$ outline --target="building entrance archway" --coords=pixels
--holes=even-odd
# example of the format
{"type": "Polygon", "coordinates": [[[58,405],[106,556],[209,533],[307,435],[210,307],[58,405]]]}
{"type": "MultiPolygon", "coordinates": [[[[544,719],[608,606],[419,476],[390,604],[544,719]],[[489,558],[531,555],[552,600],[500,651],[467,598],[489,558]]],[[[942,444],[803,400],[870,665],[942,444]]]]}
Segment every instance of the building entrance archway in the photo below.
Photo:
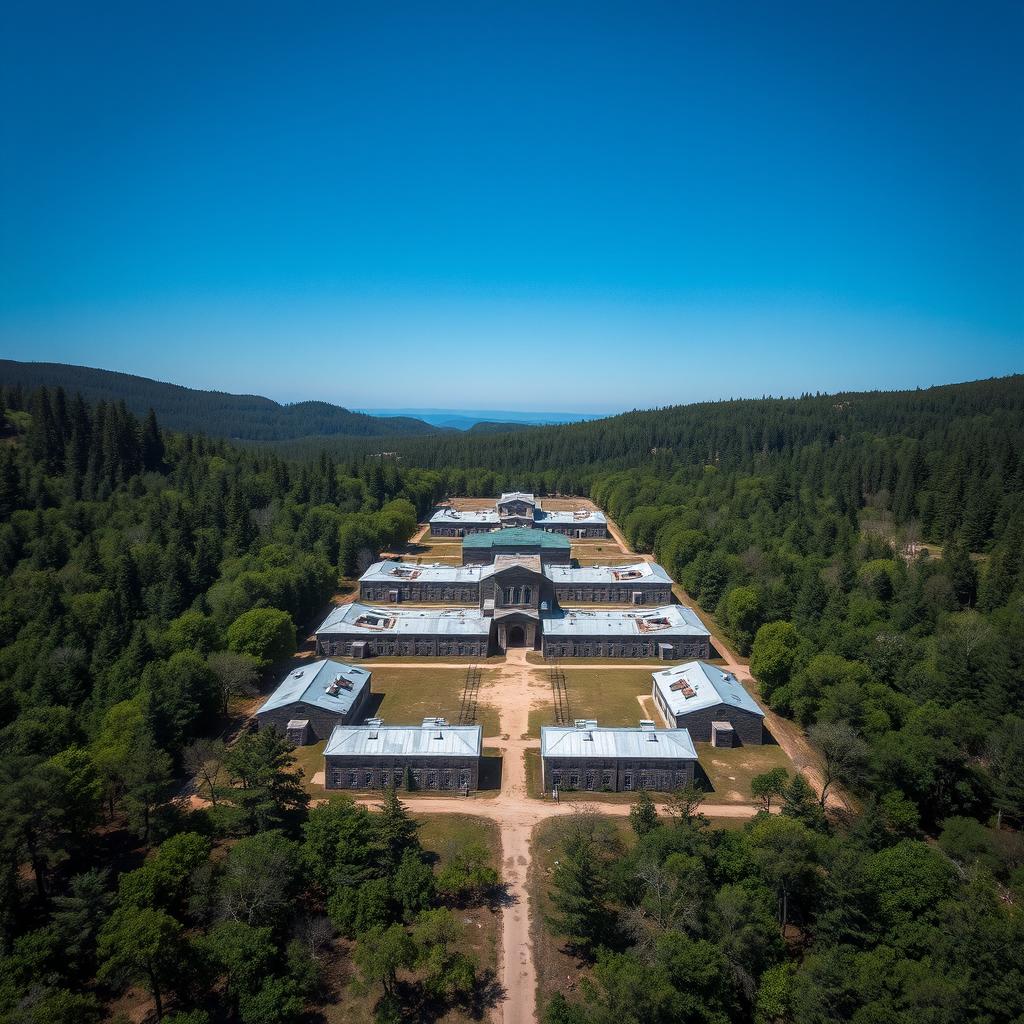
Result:
{"type": "Polygon", "coordinates": [[[525,630],[523,626],[519,625],[513,625],[508,628],[506,642],[506,647],[520,647],[525,646],[525,630]]]}

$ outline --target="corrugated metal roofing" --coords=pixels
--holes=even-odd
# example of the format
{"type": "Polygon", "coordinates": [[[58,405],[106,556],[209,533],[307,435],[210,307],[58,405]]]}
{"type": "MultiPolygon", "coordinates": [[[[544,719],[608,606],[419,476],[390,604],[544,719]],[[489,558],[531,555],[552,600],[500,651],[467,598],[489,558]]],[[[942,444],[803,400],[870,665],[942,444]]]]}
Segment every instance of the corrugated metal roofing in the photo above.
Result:
{"type": "Polygon", "coordinates": [[[500,518],[496,510],[481,510],[463,511],[445,507],[440,509],[433,513],[430,519],[430,523],[451,524],[469,523],[474,524],[492,524],[497,527],[500,522],[500,518]]]}
{"type": "Polygon", "coordinates": [[[480,756],[482,748],[482,729],[480,725],[425,725],[363,725],[357,726],[339,725],[334,728],[324,750],[324,755],[367,756],[379,755],[390,756],[404,755],[427,756],[480,756]]]}
{"type": "Polygon", "coordinates": [[[541,756],[574,757],[623,758],[638,759],[647,758],[689,760],[697,760],[697,753],[687,729],[657,729],[545,726],[541,728],[541,756]]]}
{"type": "Polygon", "coordinates": [[[396,561],[379,561],[370,566],[360,578],[360,582],[375,582],[392,583],[408,581],[415,581],[448,583],[479,583],[482,571],[488,566],[476,565],[456,565],[404,563],[396,561]]]}
{"type": "Polygon", "coordinates": [[[569,549],[572,545],[567,537],[527,527],[513,527],[491,532],[474,534],[463,538],[463,548],[489,548],[495,546],[538,546],[548,548],[569,549]]]}
{"type": "Polygon", "coordinates": [[[646,637],[697,636],[710,636],[709,632],[690,608],[680,605],[669,605],[643,611],[572,609],[544,619],[544,631],[546,635],[579,636],[612,636],[637,635],[646,637]]]}
{"type": "Polygon", "coordinates": [[[329,659],[325,659],[309,664],[303,665],[289,673],[268,698],[256,714],[260,714],[300,702],[316,706],[326,710],[342,714],[347,713],[365,687],[369,685],[371,672],[353,665],[329,659]],[[341,687],[336,695],[325,692],[339,675],[351,684],[350,688],[341,687]]]}
{"type": "Polygon", "coordinates": [[[356,602],[336,607],[316,630],[316,634],[339,632],[372,635],[394,635],[398,634],[419,635],[462,635],[489,636],[491,622],[477,610],[452,608],[404,609],[393,607],[382,609],[356,602]],[[379,620],[381,624],[377,626],[357,621],[364,616],[379,620]]]}
{"type": "Polygon", "coordinates": [[[721,705],[737,707],[762,717],[764,713],[750,694],[734,675],[702,661],[693,661],[652,673],[655,687],[673,714],[684,714],[721,705]],[[682,687],[672,688],[676,683],[682,683],[693,692],[693,696],[687,697],[682,687]]]}
{"type": "Polygon", "coordinates": [[[570,511],[553,511],[537,510],[535,520],[538,526],[542,528],[547,524],[568,525],[577,525],[582,526],[606,524],[607,520],[604,513],[596,510],[583,509],[576,512],[570,511]]]}
{"type": "Polygon", "coordinates": [[[671,579],[663,567],[655,563],[641,561],[625,565],[572,567],[568,565],[549,565],[544,568],[544,572],[553,582],[564,585],[591,584],[595,583],[620,585],[635,582],[647,583],[656,582],[671,585],[671,579]],[[640,573],[636,577],[622,578],[632,572],[640,573]]]}

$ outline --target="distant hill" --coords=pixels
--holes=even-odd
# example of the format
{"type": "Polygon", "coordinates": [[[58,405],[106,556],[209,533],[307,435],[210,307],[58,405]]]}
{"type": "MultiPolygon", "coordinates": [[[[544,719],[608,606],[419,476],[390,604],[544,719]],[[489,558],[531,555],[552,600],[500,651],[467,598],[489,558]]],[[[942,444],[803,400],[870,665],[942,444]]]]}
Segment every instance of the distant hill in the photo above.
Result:
{"type": "Polygon", "coordinates": [[[0,383],[9,386],[64,388],[68,393],[80,392],[88,402],[123,400],[131,411],[142,416],[152,407],[162,425],[175,430],[197,432],[223,438],[256,441],[283,441],[311,437],[369,437],[427,435],[441,432],[438,428],[409,416],[380,417],[354,412],[325,402],[311,401],[283,405],[264,397],[192,389],[129,374],[67,364],[0,360],[0,383]]]}
{"type": "Polygon", "coordinates": [[[471,433],[504,433],[520,431],[532,429],[530,424],[518,422],[503,422],[481,421],[474,424],[469,430],[471,433]]]}

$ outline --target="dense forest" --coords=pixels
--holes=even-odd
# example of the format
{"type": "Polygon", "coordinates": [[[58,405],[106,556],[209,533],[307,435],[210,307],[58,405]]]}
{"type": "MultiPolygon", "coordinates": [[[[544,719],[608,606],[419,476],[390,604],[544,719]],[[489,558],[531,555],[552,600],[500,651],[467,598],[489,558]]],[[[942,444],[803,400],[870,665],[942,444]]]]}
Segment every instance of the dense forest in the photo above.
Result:
{"type": "Polygon", "coordinates": [[[29,392],[41,387],[79,394],[88,402],[123,402],[129,411],[142,418],[152,408],[165,428],[220,438],[265,442],[299,438],[344,436],[373,437],[438,433],[438,429],[413,417],[378,417],[354,412],[322,401],[306,401],[284,406],[265,397],[199,390],[114,371],[62,364],[0,360],[0,379],[9,386],[29,392]]]}
{"type": "Polygon", "coordinates": [[[6,434],[0,452],[0,558],[5,584],[0,603],[0,1020],[33,1024],[110,1020],[118,993],[131,982],[149,993],[158,1017],[169,1011],[178,1023],[236,1019],[251,1024],[297,1021],[324,996],[324,951],[337,934],[354,943],[352,959],[362,984],[380,995],[381,1013],[395,1016],[395,971],[416,965],[420,987],[402,990],[402,1003],[434,1012],[476,999],[489,980],[460,945],[462,926],[451,911],[490,897],[497,880],[479,849],[465,849],[438,871],[417,838],[417,827],[396,800],[374,815],[347,802],[310,810],[286,744],[271,731],[246,736],[225,748],[228,703],[255,693],[264,670],[289,657],[337,588],[339,573],[356,574],[380,549],[407,540],[443,485],[435,474],[401,473],[381,462],[342,468],[326,457],[299,466],[193,435],[165,433],[152,413],[140,421],[121,403],[88,405],[79,395],[7,388],[0,411],[6,434]],[[199,804],[179,798],[185,776],[201,779],[199,804]]]}
{"type": "Polygon", "coordinates": [[[492,495],[504,489],[590,494],[640,550],[652,552],[750,660],[765,702],[805,726],[823,755],[826,783],[849,794],[853,813],[828,816],[800,774],[756,779],[759,798],[784,810],[731,831],[707,827],[696,794],[679,794],[667,816],[642,799],[634,810],[632,841],[587,815],[567,826],[551,881],[547,927],[589,967],[578,990],[547,1005],[546,1024],[756,1021],[760,1024],[1015,1022],[1024,1014],[1024,782],[1024,377],[904,393],[804,397],[683,407],[528,431],[397,439],[394,458],[351,449],[247,446],[166,430],[157,415],[55,389],[0,389],[0,560],[5,578],[0,617],[0,1016],[22,1024],[106,1019],[126,982],[144,986],[158,1011],[182,1021],[295,1021],[322,996],[324,943],[341,935],[384,1020],[414,1019],[450,1005],[473,1006],[487,980],[462,948],[454,907],[485,898],[495,881],[475,851],[442,873],[431,864],[399,802],[374,815],[347,805],[308,809],[287,749],[261,733],[224,748],[225,711],[296,647],[338,585],[405,538],[444,495],[492,495]],[[205,779],[198,804],[173,799],[186,775],[205,779]],[[396,975],[417,964],[418,991],[398,991],[396,975]]]}

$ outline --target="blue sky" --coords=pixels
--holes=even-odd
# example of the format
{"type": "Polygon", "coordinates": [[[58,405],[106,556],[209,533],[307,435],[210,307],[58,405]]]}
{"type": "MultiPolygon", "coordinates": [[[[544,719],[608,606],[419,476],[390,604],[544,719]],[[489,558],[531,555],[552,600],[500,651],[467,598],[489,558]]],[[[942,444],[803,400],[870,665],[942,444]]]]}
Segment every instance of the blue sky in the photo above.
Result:
{"type": "Polygon", "coordinates": [[[0,19],[0,349],[6,357],[74,362],[286,400],[315,397],[357,407],[519,408],[600,411],[763,393],[919,386],[1024,370],[1024,6],[1018,3],[448,3],[404,4],[5,4],[0,19]]]}

